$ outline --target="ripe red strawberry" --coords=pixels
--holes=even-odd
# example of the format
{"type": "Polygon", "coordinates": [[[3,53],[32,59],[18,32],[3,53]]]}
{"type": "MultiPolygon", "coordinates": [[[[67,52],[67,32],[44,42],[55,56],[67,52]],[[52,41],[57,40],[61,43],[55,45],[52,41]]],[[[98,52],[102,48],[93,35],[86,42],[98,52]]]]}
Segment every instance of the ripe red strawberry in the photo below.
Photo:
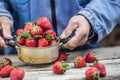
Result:
{"type": "Polygon", "coordinates": [[[30,22],[26,23],[26,25],[24,27],[24,31],[28,31],[26,30],[30,31],[34,26],[34,24],[30,22]]]}
{"type": "Polygon", "coordinates": [[[44,47],[49,45],[49,44],[48,40],[44,38],[40,38],[39,40],[38,38],[38,47],[44,47]]]}
{"type": "Polygon", "coordinates": [[[30,32],[33,37],[37,35],[39,35],[43,34],[43,29],[41,27],[35,26],[31,29],[31,31],[30,32]]]}
{"type": "Polygon", "coordinates": [[[96,58],[96,53],[94,52],[91,52],[87,53],[87,54],[85,58],[85,60],[87,63],[91,63],[95,61],[96,61],[97,57],[96,58]]]}
{"type": "Polygon", "coordinates": [[[74,60],[74,66],[77,68],[81,68],[86,66],[86,63],[83,57],[81,56],[77,56],[74,60]]]}
{"type": "Polygon", "coordinates": [[[34,38],[27,38],[25,44],[25,46],[30,47],[36,47],[37,45],[37,40],[34,38]]]}
{"type": "Polygon", "coordinates": [[[6,65],[1,69],[0,73],[0,77],[5,78],[5,77],[9,77],[11,72],[13,68],[11,65],[6,65]]]}
{"type": "Polygon", "coordinates": [[[93,66],[99,69],[100,71],[100,77],[105,77],[106,75],[106,69],[104,64],[100,63],[97,63],[93,66]]]}
{"type": "Polygon", "coordinates": [[[53,39],[56,39],[56,32],[50,29],[49,29],[44,32],[46,37],[49,41],[53,39]]]}
{"type": "Polygon", "coordinates": [[[20,35],[24,30],[20,28],[21,29],[17,29],[16,34],[16,36],[20,35]]]}
{"type": "Polygon", "coordinates": [[[22,69],[16,68],[14,68],[11,72],[10,76],[10,80],[23,80],[25,73],[22,69]]]}
{"type": "Polygon", "coordinates": [[[0,63],[0,71],[1,71],[3,67],[0,63]]]}
{"type": "Polygon", "coordinates": [[[18,44],[23,45],[25,45],[25,41],[26,39],[25,38],[21,36],[17,36],[17,40],[18,44]]]}
{"type": "Polygon", "coordinates": [[[89,67],[91,68],[87,69],[85,73],[87,80],[100,80],[100,76],[99,71],[98,69],[94,67],[89,67]]]}
{"type": "Polygon", "coordinates": [[[55,62],[52,69],[55,74],[64,74],[68,69],[68,64],[64,63],[66,62],[61,62],[57,61],[59,62],[55,62]]]}
{"type": "Polygon", "coordinates": [[[7,58],[3,58],[2,60],[1,58],[0,65],[3,66],[8,65],[12,65],[12,63],[11,59],[7,58]]]}
{"type": "Polygon", "coordinates": [[[48,29],[52,28],[52,24],[51,23],[47,17],[43,17],[39,18],[39,20],[37,21],[37,25],[43,28],[44,29],[48,29]]]}
{"type": "Polygon", "coordinates": [[[50,46],[56,45],[57,41],[56,43],[56,40],[51,40],[49,43],[50,46]]]}
{"type": "Polygon", "coordinates": [[[69,54],[65,54],[67,53],[63,51],[60,51],[59,54],[58,59],[55,61],[66,61],[68,57],[69,54]]]}

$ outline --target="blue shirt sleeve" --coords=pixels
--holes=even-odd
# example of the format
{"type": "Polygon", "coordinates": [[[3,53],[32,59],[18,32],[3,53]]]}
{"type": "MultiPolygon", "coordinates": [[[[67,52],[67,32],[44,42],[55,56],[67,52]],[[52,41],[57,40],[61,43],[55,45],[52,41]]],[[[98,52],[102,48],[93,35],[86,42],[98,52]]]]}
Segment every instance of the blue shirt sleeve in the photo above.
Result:
{"type": "MultiPolygon", "coordinates": [[[[81,11],[80,10],[78,14],[81,14],[85,16],[88,20],[92,26],[93,29],[96,34],[95,36],[97,37],[96,41],[93,39],[92,39],[94,42],[93,43],[99,42],[101,40],[107,35],[111,32],[116,25],[116,24],[120,22],[120,0],[92,0],[86,5],[85,9],[84,7],[81,11]]],[[[92,37],[94,38],[96,37],[92,37]]],[[[91,42],[93,41],[89,41],[91,42]]]]}
{"type": "Polygon", "coordinates": [[[13,18],[10,12],[9,13],[10,6],[8,6],[8,4],[3,0],[1,1],[0,2],[0,16],[6,16],[12,20],[13,22],[13,18]]]}

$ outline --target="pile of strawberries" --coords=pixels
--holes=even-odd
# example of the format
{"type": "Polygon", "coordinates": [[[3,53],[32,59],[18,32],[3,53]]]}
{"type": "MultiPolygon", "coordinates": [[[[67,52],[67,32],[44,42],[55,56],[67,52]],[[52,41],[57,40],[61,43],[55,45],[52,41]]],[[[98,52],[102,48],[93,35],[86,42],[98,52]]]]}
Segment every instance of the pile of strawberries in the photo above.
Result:
{"type": "MultiPolygon", "coordinates": [[[[79,56],[75,57],[74,62],[74,67],[77,68],[82,68],[87,66],[87,63],[94,63],[89,67],[91,68],[88,68],[85,72],[85,73],[87,80],[99,80],[101,76],[102,77],[105,77],[106,75],[106,69],[104,64],[98,62],[98,59],[95,52],[88,52],[86,56],[85,57],[85,58],[81,56],[79,56]]],[[[53,71],[53,73],[58,74],[63,74],[69,69],[68,66],[70,66],[66,63],[64,62],[67,60],[68,54],[64,53],[66,52],[61,51],[59,56],[57,60],[54,64],[52,69],[53,71]]]]}
{"type": "Polygon", "coordinates": [[[26,23],[23,29],[21,28],[16,31],[16,35],[17,41],[18,44],[23,45],[27,47],[40,47],[51,46],[56,44],[56,32],[52,30],[52,25],[48,18],[43,16],[44,17],[40,17],[37,21],[38,22],[30,22],[26,23]]]}
{"type": "Polygon", "coordinates": [[[25,73],[22,69],[13,67],[12,65],[12,61],[8,58],[4,58],[0,60],[0,77],[3,78],[10,77],[10,80],[23,80],[25,73]]]}

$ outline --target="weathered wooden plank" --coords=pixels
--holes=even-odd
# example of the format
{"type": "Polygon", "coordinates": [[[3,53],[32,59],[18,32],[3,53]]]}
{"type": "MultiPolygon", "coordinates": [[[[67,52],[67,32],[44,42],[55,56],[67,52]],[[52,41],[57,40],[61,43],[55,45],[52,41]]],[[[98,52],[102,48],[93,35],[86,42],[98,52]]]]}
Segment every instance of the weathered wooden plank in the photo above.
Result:
{"type": "MultiPolygon", "coordinates": [[[[82,51],[74,52],[69,52],[70,55],[69,56],[68,60],[66,62],[69,64],[70,68],[64,75],[58,75],[53,73],[52,70],[52,62],[51,64],[39,65],[32,65],[26,64],[20,61],[16,55],[0,56],[0,60],[3,57],[7,57],[12,59],[14,65],[18,66],[18,67],[23,69],[25,71],[25,75],[24,80],[85,80],[85,74],[84,74],[87,68],[89,68],[89,64],[88,63],[87,67],[79,69],[75,68],[74,67],[73,61],[74,57],[77,57],[75,56],[80,55],[85,56],[87,52],[92,51],[98,52],[97,53],[98,57],[101,63],[105,64],[107,71],[107,75],[104,79],[103,77],[102,80],[120,80],[120,52],[119,54],[120,50],[120,47],[113,47],[111,48],[104,48],[94,49],[82,51]]],[[[0,78],[0,80],[11,80],[8,78],[0,78]]]]}
{"type": "MultiPolygon", "coordinates": [[[[70,69],[63,75],[58,75],[53,73],[52,70],[52,64],[50,64],[50,65],[46,67],[45,65],[41,67],[41,65],[33,66],[28,66],[30,65],[25,66],[25,65],[23,66],[21,66],[19,67],[25,70],[25,75],[26,73],[24,80],[85,80],[85,74],[84,74],[87,68],[88,70],[89,66],[89,64],[87,67],[83,68],[80,69],[76,68],[73,67],[73,63],[72,62],[68,62],[68,63],[70,67],[70,69]]],[[[107,76],[101,80],[110,80],[114,79],[115,80],[115,78],[120,79],[120,59],[114,59],[110,60],[101,60],[100,62],[105,64],[107,71],[107,76]]],[[[9,80],[9,78],[4,78],[5,80],[9,80]]]]}

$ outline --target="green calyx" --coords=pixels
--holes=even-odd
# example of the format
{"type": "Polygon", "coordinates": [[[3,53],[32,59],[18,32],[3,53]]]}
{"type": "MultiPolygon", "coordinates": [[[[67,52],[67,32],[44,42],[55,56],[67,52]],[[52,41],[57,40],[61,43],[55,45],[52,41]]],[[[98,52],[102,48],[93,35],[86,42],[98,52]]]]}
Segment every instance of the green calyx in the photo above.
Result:
{"type": "Polygon", "coordinates": [[[17,36],[16,38],[17,42],[20,40],[21,36],[17,36]]]}
{"type": "Polygon", "coordinates": [[[46,38],[49,42],[50,41],[53,39],[53,35],[49,34],[46,36],[46,38]]]}
{"type": "Polygon", "coordinates": [[[74,65],[77,65],[79,59],[75,58],[74,61],[74,65]]]}
{"type": "Polygon", "coordinates": [[[100,72],[97,72],[92,75],[93,76],[93,80],[101,80],[100,77],[100,72]]]}
{"type": "Polygon", "coordinates": [[[64,62],[63,61],[61,65],[63,72],[66,72],[69,68],[68,69],[69,65],[64,62]]]}
{"type": "Polygon", "coordinates": [[[1,66],[3,66],[8,64],[8,61],[5,59],[3,59],[1,63],[0,62],[1,66]]]}
{"type": "Polygon", "coordinates": [[[92,64],[94,65],[98,63],[99,62],[96,52],[93,52],[93,54],[96,59],[94,63],[92,64]]]}
{"type": "Polygon", "coordinates": [[[39,27],[35,25],[33,28],[33,31],[36,32],[39,30],[39,27]]]}
{"type": "Polygon", "coordinates": [[[19,35],[25,38],[31,38],[32,37],[30,33],[30,31],[25,31],[21,34],[19,35]]]}
{"type": "Polygon", "coordinates": [[[34,38],[38,39],[43,37],[43,35],[38,35],[34,36],[34,38]]]}

